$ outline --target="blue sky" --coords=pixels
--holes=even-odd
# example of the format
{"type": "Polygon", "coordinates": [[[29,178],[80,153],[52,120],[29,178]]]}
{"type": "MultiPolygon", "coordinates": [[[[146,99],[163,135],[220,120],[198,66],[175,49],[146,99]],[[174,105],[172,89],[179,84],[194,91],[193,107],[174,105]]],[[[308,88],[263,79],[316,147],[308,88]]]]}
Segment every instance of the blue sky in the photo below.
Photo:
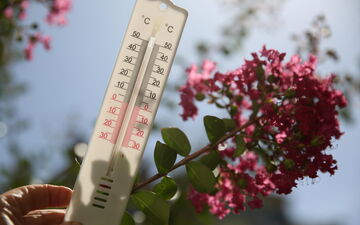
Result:
{"type": "MultiPolygon", "coordinates": [[[[45,31],[53,36],[53,49],[49,52],[36,48],[35,59],[31,62],[22,62],[14,65],[12,69],[17,79],[28,83],[29,91],[17,101],[21,114],[31,121],[31,130],[18,138],[21,144],[32,150],[48,148],[54,154],[54,158],[59,157],[61,148],[66,141],[66,131],[74,126],[89,137],[103,97],[133,5],[133,0],[110,1],[74,0],[74,6],[69,18],[69,25],[63,28],[46,28],[45,31]]],[[[306,29],[315,16],[321,13],[325,14],[334,32],[330,40],[325,42],[323,46],[335,46],[340,53],[341,64],[325,63],[319,70],[325,73],[334,72],[356,72],[359,68],[360,49],[359,45],[360,35],[360,2],[356,0],[304,0],[300,1],[288,0],[281,9],[273,29],[255,28],[245,43],[241,53],[226,61],[218,57],[219,68],[224,71],[236,68],[252,52],[260,49],[263,44],[290,53],[295,49],[289,37],[292,33],[299,33],[306,29]]],[[[338,160],[339,170],[333,178],[325,175],[313,184],[311,180],[305,181],[288,198],[288,211],[293,218],[303,221],[335,221],[347,225],[360,225],[360,198],[357,192],[360,188],[359,164],[360,152],[357,148],[357,141],[360,137],[360,110],[354,110],[357,123],[343,126],[345,134],[341,140],[336,143],[337,148],[333,152],[338,160]]],[[[202,40],[216,41],[219,37],[220,26],[229,18],[229,13],[219,0],[178,0],[174,2],[189,10],[189,18],[177,53],[189,61],[196,61],[193,49],[196,42],[202,40]]],[[[161,123],[170,126],[178,126],[189,133],[196,127],[203,129],[200,121],[181,122],[180,117],[174,120],[164,106],[160,106],[157,120],[162,119],[161,123]]],[[[31,7],[30,15],[36,21],[43,21],[45,10],[40,7],[31,7]]],[[[169,78],[176,83],[184,74],[180,66],[174,66],[169,78]]],[[[150,158],[156,138],[155,134],[149,141],[146,157],[150,158]]],[[[201,137],[194,135],[189,138],[197,145],[201,146],[201,137]]],[[[62,166],[55,158],[53,162],[55,169],[62,166]]],[[[354,108],[359,109],[359,97],[354,108]]],[[[174,97],[174,102],[178,103],[178,97],[174,97]]]]}

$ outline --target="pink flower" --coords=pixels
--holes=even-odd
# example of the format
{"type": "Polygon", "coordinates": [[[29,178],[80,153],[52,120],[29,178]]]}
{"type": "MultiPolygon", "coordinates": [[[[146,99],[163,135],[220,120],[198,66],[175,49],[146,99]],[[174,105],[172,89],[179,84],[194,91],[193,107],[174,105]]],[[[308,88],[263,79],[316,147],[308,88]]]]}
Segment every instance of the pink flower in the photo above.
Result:
{"type": "Polygon", "coordinates": [[[31,42],[30,41],[24,50],[25,58],[30,61],[31,60],[33,59],[33,52],[35,45],[35,43],[31,42]]]}
{"type": "Polygon", "coordinates": [[[198,110],[194,103],[194,96],[195,96],[192,90],[189,86],[185,85],[181,86],[179,89],[180,93],[181,91],[180,98],[181,100],[179,104],[180,105],[184,108],[183,113],[182,112],[181,117],[184,119],[182,120],[186,120],[189,118],[194,118],[197,114],[198,110]]]}
{"type": "Polygon", "coordinates": [[[279,145],[280,144],[283,142],[284,142],[284,141],[287,136],[285,132],[280,132],[282,133],[276,134],[275,139],[276,137],[276,141],[279,145]]]}
{"type": "Polygon", "coordinates": [[[50,47],[51,37],[46,35],[47,36],[42,36],[40,39],[40,41],[43,45],[46,50],[50,50],[51,46],[50,47]]]}
{"type": "Polygon", "coordinates": [[[18,13],[18,17],[20,20],[24,20],[25,19],[27,15],[25,11],[20,11],[19,15],[18,13]]]}
{"type": "Polygon", "coordinates": [[[49,50],[50,48],[51,37],[46,35],[43,35],[39,32],[34,35],[30,36],[29,37],[28,44],[24,50],[24,54],[26,59],[28,60],[32,60],[33,58],[33,51],[36,46],[39,42],[43,45],[46,50],[49,50]]]}
{"type": "Polygon", "coordinates": [[[66,25],[67,23],[66,15],[70,10],[72,5],[71,0],[54,0],[51,10],[47,16],[46,19],[47,22],[52,25],[66,25]]]}
{"type": "Polygon", "coordinates": [[[23,0],[20,4],[21,9],[24,10],[28,8],[29,6],[29,1],[25,0],[23,0]]]}
{"type": "Polygon", "coordinates": [[[209,208],[209,211],[220,219],[222,219],[231,212],[238,213],[241,211],[245,211],[245,202],[252,208],[258,208],[262,207],[262,201],[258,197],[259,194],[265,196],[273,192],[275,188],[274,184],[270,180],[270,176],[262,166],[258,166],[258,158],[253,152],[247,152],[241,159],[237,165],[228,164],[227,166],[220,166],[220,178],[216,186],[217,191],[214,195],[199,193],[192,189],[188,197],[192,202],[197,211],[201,212],[206,204],[209,208]],[[246,196],[250,196],[254,199],[251,201],[245,201],[247,200],[246,196]],[[251,175],[255,172],[255,176],[251,175]]]}
{"type": "Polygon", "coordinates": [[[184,111],[181,115],[184,121],[190,118],[194,118],[197,114],[198,110],[194,103],[194,99],[197,93],[198,94],[206,93],[210,90],[209,86],[205,85],[204,81],[209,79],[211,74],[217,65],[213,62],[206,59],[202,65],[202,70],[200,73],[196,65],[192,65],[186,70],[188,77],[187,83],[179,88],[181,101],[180,101],[179,105],[181,105],[184,111]]]}
{"type": "Polygon", "coordinates": [[[4,11],[4,15],[6,19],[12,19],[13,15],[13,8],[10,6],[8,6],[4,11]]]}

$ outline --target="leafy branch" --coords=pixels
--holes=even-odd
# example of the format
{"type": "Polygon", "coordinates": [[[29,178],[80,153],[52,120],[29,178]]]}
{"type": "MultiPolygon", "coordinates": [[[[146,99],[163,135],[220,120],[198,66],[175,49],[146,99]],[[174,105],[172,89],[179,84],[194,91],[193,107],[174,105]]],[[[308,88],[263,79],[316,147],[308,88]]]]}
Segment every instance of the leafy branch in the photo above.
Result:
{"type": "Polygon", "coordinates": [[[261,118],[256,118],[258,119],[251,120],[241,126],[236,128],[220,138],[215,142],[209,144],[195,152],[187,156],[177,163],[171,167],[168,171],[164,173],[160,173],[160,172],[156,174],[142,182],[135,185],[133,189],[133,193],[134,192],[151,183],[165,176],[172,171],[182,166],[195,159],[203,154],[212,150],[218,145],[231,138],[237,135],[239,132],[253,124],[261,118]]]}

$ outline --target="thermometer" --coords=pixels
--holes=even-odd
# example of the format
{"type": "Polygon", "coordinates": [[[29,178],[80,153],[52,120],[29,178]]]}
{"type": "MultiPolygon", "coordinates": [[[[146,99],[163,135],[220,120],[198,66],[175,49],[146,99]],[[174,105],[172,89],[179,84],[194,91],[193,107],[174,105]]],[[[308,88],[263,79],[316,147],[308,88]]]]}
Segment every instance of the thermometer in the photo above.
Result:
{"type": "Polygon", "coordinates": [[[174,58],[187,17],[187,11],[174,5],[170,0],[137,0],[107,89],[93,133],[89,143],[89,147],[81,167],[74,189],[73,195],[65,216],[65,221],[77,221],[85,225],[119,225],[130,195],[147,141],[174,58]]]}

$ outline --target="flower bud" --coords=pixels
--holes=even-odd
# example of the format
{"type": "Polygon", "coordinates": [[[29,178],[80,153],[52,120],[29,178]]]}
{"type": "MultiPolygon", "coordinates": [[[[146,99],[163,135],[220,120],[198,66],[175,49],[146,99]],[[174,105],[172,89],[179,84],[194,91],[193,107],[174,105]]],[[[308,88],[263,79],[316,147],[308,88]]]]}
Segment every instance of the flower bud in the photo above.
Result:
{"type": "Polygon", "coordinates": [[[35,30],[38,29],[38,24],[37,23],[33,23],[31,26],[31,28],[35,30]]]}

